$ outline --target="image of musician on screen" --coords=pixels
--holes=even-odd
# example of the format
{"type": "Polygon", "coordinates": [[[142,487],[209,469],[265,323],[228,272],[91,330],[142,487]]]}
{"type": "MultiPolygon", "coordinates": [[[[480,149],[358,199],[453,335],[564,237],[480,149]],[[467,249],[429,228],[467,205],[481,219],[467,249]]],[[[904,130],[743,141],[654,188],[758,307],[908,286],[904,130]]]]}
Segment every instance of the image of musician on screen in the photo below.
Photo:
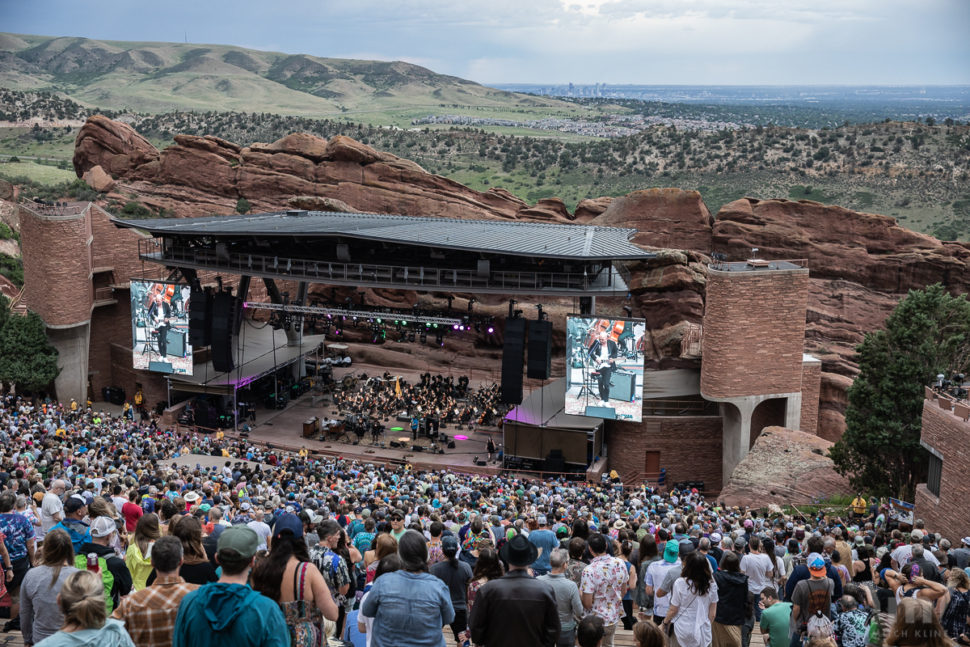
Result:
{"type": "Polygon", "coordinates": [[[156,335],[158,351],[162,357],[168,356],[167,347],[167,341],[168,332],[171,328],[171,307],[169,303],[165,301],[161,294],[155,293],[152,298],[152,302],[148,310],[148,317],[150,324],[156,335]]]}
{"type": "Polygon", "coordinates": [[[601,330],[598,335],[597,339],[590,348],[588,356],[594,371],[598,373],[597,382],[600,399],[600,406],[608,406],[612,376],[616,368],[616,359],[619,354],[619,348],[616,342],[610,339],[607,330],[601,330]]]}

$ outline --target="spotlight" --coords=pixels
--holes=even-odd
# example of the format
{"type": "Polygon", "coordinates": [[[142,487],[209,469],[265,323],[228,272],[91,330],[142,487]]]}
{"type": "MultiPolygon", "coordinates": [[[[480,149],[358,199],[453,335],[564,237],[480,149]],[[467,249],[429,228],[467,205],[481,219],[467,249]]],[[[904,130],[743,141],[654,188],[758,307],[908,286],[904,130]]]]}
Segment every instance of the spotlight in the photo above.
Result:
{"type": "Polygon", "coordinates": [[[494,327],[491,325],[489,325],[487,329],[487,333],[491,335],[492,334],[494,333],[494,327]]]}
{"type": "Polygon", "coordinates": [[[459,330],[459,324],[453,324],[452,328],[454,329],[452,330],[459,330]]]}

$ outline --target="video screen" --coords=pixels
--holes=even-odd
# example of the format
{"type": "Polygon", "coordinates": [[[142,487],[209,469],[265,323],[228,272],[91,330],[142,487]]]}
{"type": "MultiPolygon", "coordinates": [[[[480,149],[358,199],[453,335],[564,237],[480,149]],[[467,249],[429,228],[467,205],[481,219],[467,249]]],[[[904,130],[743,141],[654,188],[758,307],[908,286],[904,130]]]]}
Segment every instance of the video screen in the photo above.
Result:
{"type": "Polygon", "coordinates": [[[640,422],[642,418],[645,319],[615,318],[569,315],[566,324],[567,336],[565,414],[640,422]]]}
{"type": "Polygon", "coordinates": [[[192,349],[188,342],[190,287],[186,284],[131,280],[130,285],[133,350],[133,365],[135,369],[183,375],[191,375],[193,371],[192,349]]]}

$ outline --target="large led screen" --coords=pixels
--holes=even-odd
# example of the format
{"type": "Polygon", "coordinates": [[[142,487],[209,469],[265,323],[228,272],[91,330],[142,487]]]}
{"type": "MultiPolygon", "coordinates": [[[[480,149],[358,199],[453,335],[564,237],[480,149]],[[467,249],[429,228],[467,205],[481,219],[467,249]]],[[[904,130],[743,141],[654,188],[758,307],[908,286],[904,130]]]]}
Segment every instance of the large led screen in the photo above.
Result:
{"type": "Polygon", "coordinates": [[[188,341],[190,287],[186,284],[132,280],[130,284],[133,350],[133,367],[137,369],[176,374],[191,375],[193,371],[192,349],[188,341]]]}
{"type": "Polygon", "coordinates": [[[640,422],[642,418],[645,319],[637,319],[570,315],[567,319],[567,336],[565,414],[640,422]]]}

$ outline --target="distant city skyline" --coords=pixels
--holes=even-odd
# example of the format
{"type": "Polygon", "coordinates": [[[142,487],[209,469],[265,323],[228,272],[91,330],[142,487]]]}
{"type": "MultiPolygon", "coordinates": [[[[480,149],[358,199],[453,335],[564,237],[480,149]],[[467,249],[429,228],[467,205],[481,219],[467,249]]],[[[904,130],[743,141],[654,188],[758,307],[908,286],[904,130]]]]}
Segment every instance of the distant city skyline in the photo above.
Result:
{"type": "Polygon", "coordinates": [[[933,85],[970,84],[970,3],[966,0],[740,0],[290,0],[280,3],[215,0],[145,3],[120,0],[91,0],[81,3],[64,0],[1,1],[2,29],[8,32],[111,40],[183,42],[228,45],[325,57],[407,61],[444,73],[486,84],[520,83],[551,84],[838,85],[933,85]]]}

